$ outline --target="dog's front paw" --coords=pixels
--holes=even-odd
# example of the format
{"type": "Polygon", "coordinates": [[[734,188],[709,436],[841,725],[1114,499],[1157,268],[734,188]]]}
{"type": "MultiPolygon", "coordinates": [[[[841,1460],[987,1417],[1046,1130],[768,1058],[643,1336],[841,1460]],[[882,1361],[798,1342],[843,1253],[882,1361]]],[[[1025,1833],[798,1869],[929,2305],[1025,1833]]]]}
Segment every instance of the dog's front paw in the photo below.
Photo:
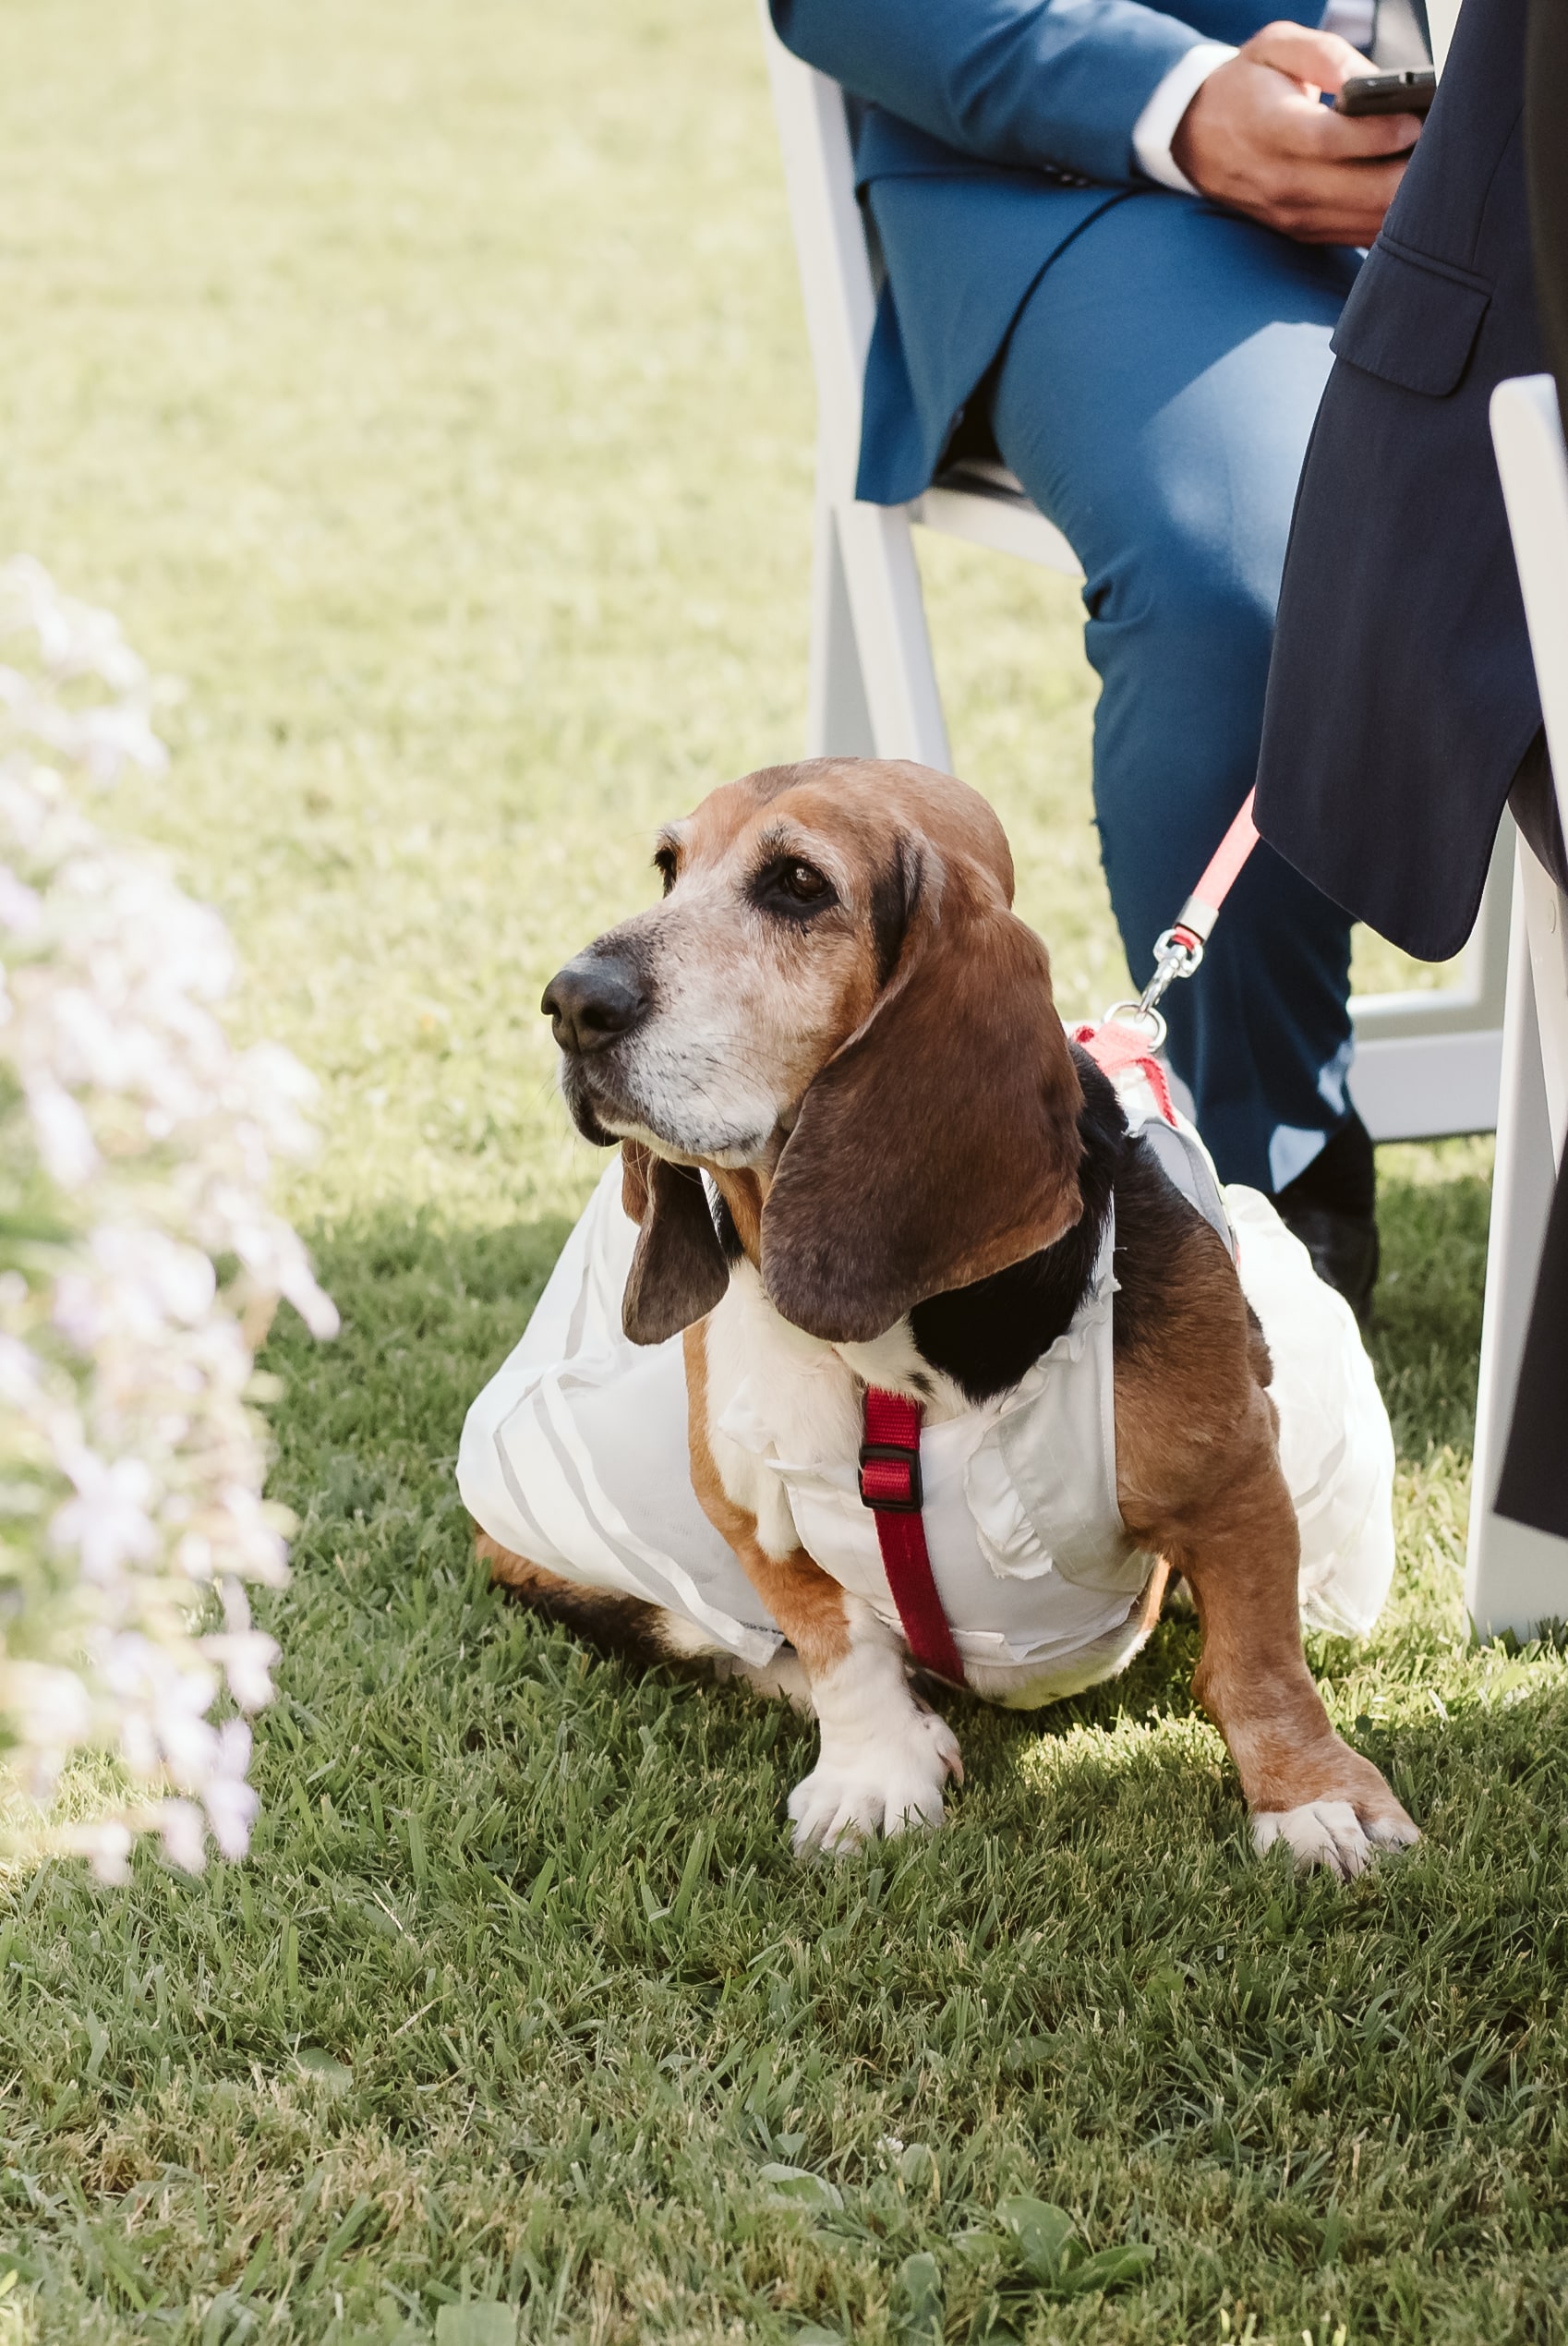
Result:
{"type": "Polygon", "coordinates": [[[930,1710],[911,1708],[907,1716],[874,1742],[838,1748],[826,1747],[815,1769],[793,1789],[788,1804],[797,1855],[816,1847],[850,1851],[880,1831],[888,1836],[911,1827],[935,1827],[942,1821],[944,1787],[949,1776],[961,1784],[962,1766],[957,1739],[947,1722],[930,1710]]]}
{"type": "Polygon", "coordinates": [[[1292,1852],[1298,1871],[1322,1866],[1348,1881],[1366,1870],[1379,1851],[1408,1847],[1420,1838],[1418,1829],[1391,1796],[1387,1807],[1362,1814],[1347,1800],[1319,1799],[1287,1810],[1255,1814],[1252,1823],[1253,1846],[1262,1856],[1282,1840],[1292,1852]]]}

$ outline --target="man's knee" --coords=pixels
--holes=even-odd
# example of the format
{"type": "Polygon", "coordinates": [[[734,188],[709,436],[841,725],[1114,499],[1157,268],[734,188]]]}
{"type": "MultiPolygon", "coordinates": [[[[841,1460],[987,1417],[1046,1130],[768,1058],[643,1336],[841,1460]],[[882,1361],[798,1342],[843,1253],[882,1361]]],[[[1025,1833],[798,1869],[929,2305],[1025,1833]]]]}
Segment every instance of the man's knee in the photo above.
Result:
{"type": "Polygon", "coordinates": [[[1256,766],[1272,634],[1273,607],[1226,562],[1164,551],[1159,560],[1135,569],[1111,592],[1092,601],[1085,648],[1104,686],[1097,717],[1097,778],[1103,790],[1139,792],[1138,773],[1157,776],[1161,795],[1173,792],[1188,802],[1188,820],[1204,829],[1210,819],[1207,801],[1232,813],[1256,766]]]}
{"type": "Polygon", "coordinates": [[[1085,596],[1092,623],[1124,631],[1135,638],[1181,647],[1184,656],[1204,667],[1215,661],[1240,659],[1268,666],[1277,599],[1278,571],[1218,526],[1204,527],[1200,515],[1188,526],[1171,526],[1153,517],[1129,537],[1121,557],[1103,579],[1092,580],[1085,596]]]}

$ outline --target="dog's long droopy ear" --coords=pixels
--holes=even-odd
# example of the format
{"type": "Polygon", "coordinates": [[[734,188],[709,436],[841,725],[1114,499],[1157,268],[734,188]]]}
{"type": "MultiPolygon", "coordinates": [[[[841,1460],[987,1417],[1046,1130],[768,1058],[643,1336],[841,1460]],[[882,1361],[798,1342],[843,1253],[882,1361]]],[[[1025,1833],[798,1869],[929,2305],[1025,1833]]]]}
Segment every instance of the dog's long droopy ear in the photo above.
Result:
{"type": "Polygon", "coordinates": [[[638,1142],[622,1142],[622,1198],[625,1211],[642,1225],[623,1294],[622,1323],[627,1337],[639,1345],[656,1345],[674,1336],[713,1309],[727,1291],[728,1272],[699,1171],[665,1161],[638,1142]]]}
{"type": "Polygon", "coordinates": [[[870,1341],[920,1300],[990,1276],[1052,1242],[1079,1219],[1081,1089],[1054,1004],[1044,946],[1011,912],[988,877],[970,865],[934,874],[928,862],[896,968],[870,1016],[813,1081],[781,1155],[762,1218],[762,1278],[767,1294],[786,1319],[829,1342],[870,1341]]]}
{"type": "Polygon", "coordinates": [[[640,1226],[646,1215],[649,1203],[648,1169],[653,1160],[653,1152],[644,1143],[632,1140],[622,1140],[621,1143],[622,1187],[622,1208],[627,1218],[640,1226]]]}

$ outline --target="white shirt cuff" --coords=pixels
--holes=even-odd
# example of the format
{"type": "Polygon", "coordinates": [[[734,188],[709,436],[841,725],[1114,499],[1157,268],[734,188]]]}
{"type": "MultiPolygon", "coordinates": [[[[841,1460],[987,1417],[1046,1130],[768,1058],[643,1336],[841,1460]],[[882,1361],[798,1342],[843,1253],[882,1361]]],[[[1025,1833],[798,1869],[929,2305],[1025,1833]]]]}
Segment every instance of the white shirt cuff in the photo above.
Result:
{"type": "Polygon", "coordinates": [[[1374,42],[1376,27],[1376,0],[1326,0],[1319,28],[1337,34],[1359,50],[1369,54],[1374,42]]]}
{"type": "Polygon", "coordinates": [[[1173,161],[1170,148],[1181,121],[1197,91],[1214,70],[1238,54],[1233,45],[1202,41],[1188,51],[1160,81],[1138,118],[1131,137],[1136,162],[1146,176],[1173,190],[1195,194],[1199,192],[1173,161]]]}

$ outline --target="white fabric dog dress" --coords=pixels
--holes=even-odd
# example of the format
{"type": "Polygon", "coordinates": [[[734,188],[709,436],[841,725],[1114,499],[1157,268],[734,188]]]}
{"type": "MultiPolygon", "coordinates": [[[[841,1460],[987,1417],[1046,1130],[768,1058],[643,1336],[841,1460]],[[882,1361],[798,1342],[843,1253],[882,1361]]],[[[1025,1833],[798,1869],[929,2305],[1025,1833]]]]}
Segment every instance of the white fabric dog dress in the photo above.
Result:
{"type": "MultiPolygon", "coordinates": [[[[621,1208],[619,1159],[606,1172],[561,1256],[522,1340],[467,1412],[456,1473],[472,1518],[501,1545],[566,1579],[641,1598],[685,1617],[718,1648],[754,1666],[766,1664],[782,1639],[730,1548],[704,1514],[689,1479],[685,1374],[681,1338],[640,1348],[622,1334],[621,1301],[637,1231],[621,1208]]],[[[1115,1299],[1113,1213],[1088,1293],[1068,1328],[1007,1394],[925,1424],[921,1438],[924,1526],[936,1589],[972,1687],[1010,1706],[1034,1707],[1114,1675],[1138,1640],[1139,1601],[1152,1566],[1129,1537],[1117,1508],[1112,1340],[1115,1299]]],[[[1152,1140],[1173,1179],[1225,1235],[1272,1354],[1282,1464],[1301,1528],[1301,1613],[1308,1626],[1362,1636],[1376,1621],[1392,1580],[1393,1447],[1389,1421],[1350,1307],[1323,1283],[1266,1197],[1241,1186],[1222,1191],[1197,1132],[1131,1067],[1112,1071],[1130,1124],[1152,1140]]],[[[718,1430],[761,1459],[783,1487],[802,1546],[833,1577],[898,1627],[874,1519],[858,1494],[855,1458],[792,1455],[787,1377],[772,1360],[723,1401],[718,1430]]]]}

